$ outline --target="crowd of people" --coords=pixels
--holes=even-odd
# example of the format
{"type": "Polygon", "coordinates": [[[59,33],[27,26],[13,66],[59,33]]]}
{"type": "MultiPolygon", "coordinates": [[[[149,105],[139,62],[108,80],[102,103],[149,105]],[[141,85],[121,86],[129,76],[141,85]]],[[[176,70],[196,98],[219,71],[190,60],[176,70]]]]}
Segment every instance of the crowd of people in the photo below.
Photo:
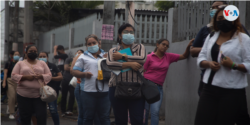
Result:
{"type": "Polygon", "coordinates": [[[167,52],[170,46],[170,41],[164,38],[157,41],[155,50],[147,55],[144,45],[135,43],[135,28],[128,23],[122,24],[118,30],[118,35],[117,42],[120,44],[106,52],[101,48],[101,41],[96,35],[92,34],[85,38],[86,51],[80,50],[76,51],[73,58],[69,57],[66,53],[63,46],[59,45],[54,47],[54,57],[57,61],[57,66],[49,61],[48,53],[43,51],[39,53],[36,46],[32,45],[26,46],[24,57],[20,61],[20,53],[16,51],[11,52],[10,60],[6,63],[2,88],[8,87],[7,93],[9,112],[9,118],[14,119],[15,108],[16,104],[19,110],[21,125],[30,125],[32,118],[35,118],[38,125],[46,125],[47,115],[47,105],[55,125],[59,125],[60,123],[56,100],[47,104],[40,99],[40,87],[39,80],[56,90],[57,96],[61,90],[61,108],[62,116],[73,115],[73,106],[76,98],[78,109],[77,125],[110,125],[110,109],[112,108],[114,113],[116,125],[126,125],[129,118],[132,125],[148,125],[148,117],[151,112],[151,125],[159,125],[159,113],[163,97],[163,86],[170,64],[188,58],[190,54],[194,57],[197,57],[197,66],[202,69],[200,85],[198,90],[199,100],[194,123],[196,125],[209,125],[222,124],[231,125],[235,124],[239,125],[243,124],[250,125],[250,120],[247,108],[246,94],[245,89],[248,85],[247,78],[247,73],[250,73],[250,39],[248,33],[240,22],[239,18],[234,21],[229,21],[224,18],[223,11],[228,3],[221,1],[215,1],[211,8],[210,15],[212,19],[210,23],[202,28],[197,35],[195,39],[190,40],[183,54],[176,54],[167,52]],[[115,96],[117,89],[117,85],[121,82],[130,83],[134,82],[143,84],[142,80],[137,73],[142,73],[145,79],[154,83],[158,88],[160,95],[160,99],[156,102],[151,104],[147,103],[143,97],[138,99],[122,98],[115,96]],[[111,72],[110,81],[103,81],[97,80],[98,74],[98,61],[106,57],[106,64],[110,70],[121,71],[120,73],[111,72]],[[77,78],[77,84],[75,88],[69,84],[73,77],[77,78]],[[125,49],[129,49],[133,55],[120,53],[120,51],[125,49]],[[97,89],[97,85],[101,86],[101,90],[97,89]],[[70,94],[67,102],[68,92],[70,94]]]}

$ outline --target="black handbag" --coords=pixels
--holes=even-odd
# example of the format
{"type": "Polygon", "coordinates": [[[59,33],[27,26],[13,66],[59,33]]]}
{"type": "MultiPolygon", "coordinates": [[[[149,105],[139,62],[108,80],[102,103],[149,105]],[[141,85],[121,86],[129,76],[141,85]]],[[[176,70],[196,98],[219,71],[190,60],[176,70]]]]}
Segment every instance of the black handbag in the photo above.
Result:
{"type": "MultiPolygon", "coordinates": [[[[137,82],[124,82],[120,81],[120,82],[116,82],[116,86],[115,95],[116,98],[131,99],[131,100],[140,99],[142,97],[142,93],[141,90],[142,84],[137,82]]],[[[117,81],[117,77],[116,76],[116,81],[117,81]]]]}
{"type": "Polygon", "coordinates": [[[103,82],[102,83],[102,89],[103,90],[99,89],[98,84],[98,80],[96,80],[96,89],[98,92],[102,92],[104,89],[104,82],[108,82],[110,79],[111,75],[111,71],[108,67],[106,63],[106,59],[104,60],[102,60],[100,64],[103,77],[103,79],[99,81],[103,82]]]}
{"type": "Polygon", "coordinates": [[[142,94],[147,102],[147,103],[151,104],[156,102],[160,100],[160,93],[156,84],[150,81],[145,79],[138,70],[137,72],[138,76],[140,77],[143,82],[142,89],[141,87],[142,94]]]}

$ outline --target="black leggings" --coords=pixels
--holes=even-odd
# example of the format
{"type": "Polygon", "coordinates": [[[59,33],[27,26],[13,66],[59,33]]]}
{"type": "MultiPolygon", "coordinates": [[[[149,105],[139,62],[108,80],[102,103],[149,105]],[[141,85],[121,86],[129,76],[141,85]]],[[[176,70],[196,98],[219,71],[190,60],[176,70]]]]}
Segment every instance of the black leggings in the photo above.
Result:
{"type": "Polygon", "coordinates": [[[218,87],[212,85],[204,84],[203,87],[204,85],[199,101],[195,119],[195,125],[234,125],[235,123],[238,125],[250,125],[250,121],[247,108],[247,103],[245,89],[226,89],[218,87]]]}
{"type": "Polygon", "coordinates": [[[47,111],[46,102],[42,101],[39,96],[39,98],[29,98],[23,97],[18,94],[17,93],[17,98],[19,111],[21,122],[22,125],[31,125],[31,118],[34,113],[36,115],[37,123],[39,125],[46,125],[47,116],[47,111]]]}
{"type": "Polygon", "coordinates": [[[61,106],[61,110],[63,114],[64,112],[65,114],[66,110],[67,96],[69,91],[70,96],[69,97],[68,104],[68,108],[67,110],[71,112],[73,112],[73,108],[75,100],[74,89],[74,87],[70,85],[69,84],[70,81],[66,80],[62,81],[62,88],[61,93],[62,91],[61,106]]]}

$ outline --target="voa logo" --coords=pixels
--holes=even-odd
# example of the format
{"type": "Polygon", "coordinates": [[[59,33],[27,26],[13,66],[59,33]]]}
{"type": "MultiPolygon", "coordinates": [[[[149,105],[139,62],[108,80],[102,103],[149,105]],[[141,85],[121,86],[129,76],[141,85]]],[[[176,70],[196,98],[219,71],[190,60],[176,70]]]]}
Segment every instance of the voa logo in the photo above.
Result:
{"type": "Polygon", "coordinates": [[[228,20],[228,21],[232,21],[236,20],[239,16],[239,11],[237,7],[233,5],[228,5],[224,10],[223,12],[224,18],[228,20]]]}

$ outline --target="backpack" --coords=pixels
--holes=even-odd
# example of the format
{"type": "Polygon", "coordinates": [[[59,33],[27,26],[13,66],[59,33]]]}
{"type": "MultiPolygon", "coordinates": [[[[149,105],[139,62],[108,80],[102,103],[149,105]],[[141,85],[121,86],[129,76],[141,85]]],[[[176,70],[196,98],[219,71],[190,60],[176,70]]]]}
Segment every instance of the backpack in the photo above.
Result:
{"type": "Polygon", "coordinates": [[[101,58],[103,59],[98,60],[98,76],[96,82],[96,88],[98,92],[102,91],[98,88],[98,81],[102,81],[103,85],[102,90],[103,92],[104,86],[104,82],[109,81],[109,80],[111,76],[111,71],[108,67],[106,63],[106,58],[101,58]]]}

